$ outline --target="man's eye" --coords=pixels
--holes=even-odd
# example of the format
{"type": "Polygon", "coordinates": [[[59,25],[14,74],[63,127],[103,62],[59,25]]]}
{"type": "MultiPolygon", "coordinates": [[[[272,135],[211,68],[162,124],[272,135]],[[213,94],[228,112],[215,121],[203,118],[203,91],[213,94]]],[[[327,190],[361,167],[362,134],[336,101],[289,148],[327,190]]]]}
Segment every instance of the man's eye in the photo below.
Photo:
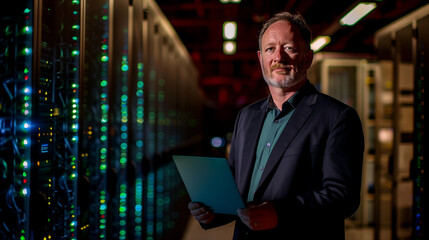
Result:
{"type": "Polygon", "coordinates": [[[267,49],[266,47],[266,52],[272,51],[273,49],[273,47],[268,47],[267,49]]]}

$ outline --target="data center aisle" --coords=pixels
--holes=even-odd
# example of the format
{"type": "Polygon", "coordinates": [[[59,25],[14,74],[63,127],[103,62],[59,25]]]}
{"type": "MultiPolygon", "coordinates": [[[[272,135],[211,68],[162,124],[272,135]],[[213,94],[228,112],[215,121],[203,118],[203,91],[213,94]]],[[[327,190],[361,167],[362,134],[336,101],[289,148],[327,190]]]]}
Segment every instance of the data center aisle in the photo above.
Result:
{"type": "Polygon", "coordinates": [[[225,240],[232,239],[235,224],[234,222],[220,227],[208,230],[206,230],[202,229],[198,222],[192,217],[190,217],[186,228],[182,240],[225,240]]]}
{"type": "MultiPolygon", "coordinates": [[[[232,239],[235,224],[233,223],[213,229],[207,230],[202,229],[196,220],[192,217],[190,217],[182,239],[183,240],[227,240],[232,239]]],[[[374,240],[374,232],[372,228],[346,228],[345,237],[346,240],[374,240]]]]}

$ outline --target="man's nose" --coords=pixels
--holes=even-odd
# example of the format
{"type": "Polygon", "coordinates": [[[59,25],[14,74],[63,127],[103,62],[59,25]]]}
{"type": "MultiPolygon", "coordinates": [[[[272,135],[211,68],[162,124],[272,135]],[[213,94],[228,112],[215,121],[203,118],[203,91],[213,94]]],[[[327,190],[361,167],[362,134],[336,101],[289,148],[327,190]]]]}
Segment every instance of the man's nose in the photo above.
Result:
{"type": "Polygon", "coordinates": [[[279,48],[275,51],[274,56],[274,61],[277,62],[282,62],[286,61],[286,53],[280,48],[279,48]]]}

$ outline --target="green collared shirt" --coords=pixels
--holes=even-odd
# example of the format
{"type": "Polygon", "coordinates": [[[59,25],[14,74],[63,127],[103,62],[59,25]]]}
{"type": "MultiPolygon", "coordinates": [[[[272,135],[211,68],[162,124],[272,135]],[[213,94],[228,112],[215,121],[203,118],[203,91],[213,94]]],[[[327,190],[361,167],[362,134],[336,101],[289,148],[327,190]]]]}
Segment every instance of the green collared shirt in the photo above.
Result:
{"type": "Polygon", "coordinates": [[[255,193],[269,157],[278,139],[292,115],[298,102],[296,96],[298,92],[289,99],[283,103],[281,112],[274,103],[270,95],[268,99],[268,104],[267,111],[264,123],[260,135],[259,140],[256,151],[256,159],[252,175],[248,196],[247,201],[249,202],[253,201],[255,193]]]}

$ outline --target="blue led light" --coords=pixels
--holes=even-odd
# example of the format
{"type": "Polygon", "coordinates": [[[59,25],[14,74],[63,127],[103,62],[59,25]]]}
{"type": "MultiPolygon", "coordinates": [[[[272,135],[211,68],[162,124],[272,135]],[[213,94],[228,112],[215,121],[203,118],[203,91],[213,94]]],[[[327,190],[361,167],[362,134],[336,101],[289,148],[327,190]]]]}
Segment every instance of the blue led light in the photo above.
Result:
{"type": "Polygon", "coordinates": [[[211,145],[216,148],[219,148],[225,146],[225,142],[226,142],[224,138],[218,137],[213,137],[211,140],[211,145]]]}

